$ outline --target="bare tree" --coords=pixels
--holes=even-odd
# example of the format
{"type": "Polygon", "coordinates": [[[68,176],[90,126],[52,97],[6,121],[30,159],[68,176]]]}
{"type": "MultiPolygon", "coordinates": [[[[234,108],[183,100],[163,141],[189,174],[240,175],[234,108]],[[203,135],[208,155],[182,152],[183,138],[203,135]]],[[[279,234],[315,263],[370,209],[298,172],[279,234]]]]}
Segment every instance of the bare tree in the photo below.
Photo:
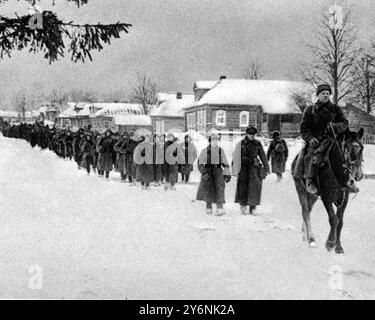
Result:
{"type": "Polygon", "coordinates": [[[17,111],[19,119],[21,120],[25,120],[26,108],[27,103],[26,102],[26,95],[24,90],[22,89],[19,90],[13,94],[12,100],[12,104],[15,111],[17,111]]]}
{"type": "Polygon", "coordinates": [[[64,106],[66,106],[69,99],[69,94],[66,92],[61,91],[56,89],[53,89],[49,96],[49,100],[51,101],[51,104],[57,108],[58,112],[62,112],[64,108],[64,106]]]}
{"type": "Polygon", "coordinates": [[[352,96],[353,101],[358,104],[365,107],[368,114],[370,114],[375,107],[375,43],[373,43],[373,48],[372,52],[367,53],[363,50],[361,50],[361,53],[355,63],[354,68],[352,72],[353,84],[354,90],[352,96]]]}
{"type": "Polygon", "coordinates": [[[261,67],[260,63],[256,62],[251,62],[247,67],[243,69],[243,78],[245,79],[249,79],[254,80],[262,78],[263,76],[261,72],[262,67],[261,67]]]}
{"type": "Polygon", "coordinates": [[[157,86],[155,82],[150,78],[146,75],[137,74],[137,81],[134,87],[133,87],[131,99],[133,102],[141,104],[144,110],[144,114],[148,114],[152,106],[157,104],[157,86]]]}
{"type": "Polygon", "coordinates": [[[356,37],[356,28],[350,24],[350,10],[344,13],[340,12],[340,17],[335,16],[338,12],[332,12],[323,13],[319,24],[315,33],[315,38],[312,44],[307,44],[310,54],[308,60],[301,62],[301,72],[305,81],[312,83],[315,86],[320,83],[327,83],[331,85],[333,89],[333,102],[337,104],[353,92],[353,87],[351,77],[354,63],[357,54],[356,37]]]}
{"type": "Polygon", "coordinates": [[[293,92],[292,92],[291,96],[292,100],[295,104],[300,110],[302,112],[310,105],[314,104],[313,98],[313,94],[314,94],[313,90],[297,90],[293,92]]]}
{"type": "Polygon", "coordinates": [[[80,89],[74,89],[70,91],[67,94],[69,98],[72,102],[89,102],[93,103],[98,102],[98,99],[95,91],[91,89],[86,90],[80,89]]]}
{"type": "Polygon", "coordinates": [[[118,89],[119,90],[114,90],[107,92],[102,95],[102,99],[104,102],[123,103],[127,102],[128,100],[126,93],[122,90],[118,89]]]}

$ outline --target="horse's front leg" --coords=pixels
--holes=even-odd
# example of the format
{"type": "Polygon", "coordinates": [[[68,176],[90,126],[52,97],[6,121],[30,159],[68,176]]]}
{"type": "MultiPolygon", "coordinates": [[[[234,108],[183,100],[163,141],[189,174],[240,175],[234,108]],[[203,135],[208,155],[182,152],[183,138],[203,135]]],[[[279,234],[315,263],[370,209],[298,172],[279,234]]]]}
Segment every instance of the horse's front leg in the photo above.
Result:
{"type": "Polygon", "coordinates": [[[302,225],[301,229],[303,242],[307,242],[308,241],[307,232],[306,224],[304,220],[303,218],[302,225]]]}
{"type": "Polygon", "coordinates": [[[338,206],[337,213],[338,223],[336,233],[336,241],[335,252],[339,254],[343,254],[344,252],[344,250],[341,244],[340,238],[343,225],[343,220],[344,214],[348,201],[349,196],[349,192],[346,191],[344,195],[344,199],[342,204],[339,208],[338,206]]]}
{"type": "Polygon", "coordinates": [[[310,214],[311,216],[311,210],[314,204],[309,201],[308,197],[307,196],[302,206],[302,210],[303,220],[302,229],[304,233],[304,237],[305,241],[307,241],[310,247],[316,247],[315,237],[314,237],[311,225],[310,214]]]}
{"type": "Polygon", "coordinates": [[[338,222],[338,218],[335,213],[332,200],[324,197],[322,200],[325,208],[328,214],[330,226],[330,230],[327,241],[326,242],[326,247],[328,251],[330,251],[335,247],[336,243],[337,230],[338,222]]]}

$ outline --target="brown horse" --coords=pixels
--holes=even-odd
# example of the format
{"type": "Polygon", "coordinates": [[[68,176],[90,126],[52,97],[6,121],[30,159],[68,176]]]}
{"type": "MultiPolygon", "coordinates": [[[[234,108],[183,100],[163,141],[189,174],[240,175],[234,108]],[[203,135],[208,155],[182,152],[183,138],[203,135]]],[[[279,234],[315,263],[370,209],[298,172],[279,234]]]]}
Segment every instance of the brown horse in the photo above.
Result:
{"type": "MultiPolygon", "coordinates": [[[[363,134],[362,128],[357,132],[348,130],[336,137],[328,156],[328,163],[318,170],[317,178],[320,196],[329,218],[330,230],[326,244],[327,251],[331,251],[335,247],[335,252],[340,254],[344,252],[340,239],[341,232],[343,225],[343,219],[349,196],[349,187],[355,181],[359,181],[363,178],[362,167],[362,163],[363,145],[361,141],[363,134]],[[335,213],[334,204],[337,208],[335,213]]],[[[308,242],[310,247],[315,247],[316,243],[311,227],[310,214],[319,196],[309,193],[306,189],[304,179],[293,175],[294,180],[300,203],[302,207],[302,213],[303,221],[302,226],[303,240],[308,242]]],[[[295,172],[295,168],[298,154],[292,164],[292,172],[295,172]]]]}

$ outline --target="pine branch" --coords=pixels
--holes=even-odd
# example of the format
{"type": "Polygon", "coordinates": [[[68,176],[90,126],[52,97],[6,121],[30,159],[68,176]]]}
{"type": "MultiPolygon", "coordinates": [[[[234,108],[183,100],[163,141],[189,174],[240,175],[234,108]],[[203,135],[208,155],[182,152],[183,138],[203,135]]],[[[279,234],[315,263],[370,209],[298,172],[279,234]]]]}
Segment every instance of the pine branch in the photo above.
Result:
{"type": "Polygon", "coordinates": [[[64,57],[65,44],[64,39],[70,39],[68,51],[71,55],[71,60],[75,62],[79,61],[84,62],[88,59],[92,62],[92,57],[91,53],[93,50],[102,51],[104,43],[110,45],[112,39],[119,39],[122,32],[128,33],[132,24],[122,23],[118,22],[114,24],[78,24],[71,22],[66,22],[59,20],[56,14],[50,11],[44,11],[42,14],[42,25],[40,29],[30,29],[29,22],[33,16],[29,15],[13,18],[9,18],[0,16],[0,57],[2,60],[6,54],[9,58],[12,51],[28,49],[33,53],[44,52],[44,58],[48,59],[50,63],[57,61],[60,57],[64,57]]]}

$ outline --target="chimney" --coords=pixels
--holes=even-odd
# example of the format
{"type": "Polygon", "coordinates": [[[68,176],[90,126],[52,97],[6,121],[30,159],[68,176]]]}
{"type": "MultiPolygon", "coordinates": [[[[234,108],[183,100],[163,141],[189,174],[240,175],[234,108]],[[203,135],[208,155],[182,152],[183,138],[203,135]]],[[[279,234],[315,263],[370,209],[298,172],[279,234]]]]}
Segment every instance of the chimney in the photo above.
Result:
{"type": "Polygon", "coordinates": [[[182,92],[177,92],[176,97],[176,99],[182,99],[182,92]]]}
{"type": "Polygon", "coordinates": [[[226,79],[226,77],[227,76],[224,75],[220,76],[220,80],[226,79]]]}

